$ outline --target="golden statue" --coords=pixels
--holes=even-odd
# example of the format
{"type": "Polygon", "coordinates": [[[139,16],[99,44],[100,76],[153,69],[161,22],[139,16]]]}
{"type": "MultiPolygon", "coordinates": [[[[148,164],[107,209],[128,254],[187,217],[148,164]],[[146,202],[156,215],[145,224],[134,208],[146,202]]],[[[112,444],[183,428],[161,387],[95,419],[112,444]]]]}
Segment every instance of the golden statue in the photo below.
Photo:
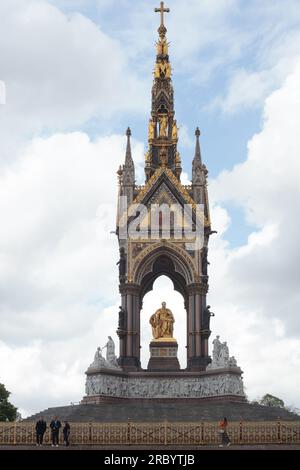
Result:
{"type": "Polygon", "coordinates": [[[155,73],[154,71],[155,78],[160,78],[160,77],[164,78],[166,73],[166,64],[163,62],[159,62],[155,64],[155,73]]]}
{"type": "Polygon", "coordinates": [[[157,51],[157,55],[159,55],[163,54],[163,45],[161,41],[159,41],[156,43],[157,51]]]}
{"type": "Polygon", "coordinates": [[[155,129],[155,124],[152,119],[149,119],[148,130],[148,139],[149,141],[154,139],[155,129]]]}
{"type": "Polygon", "coordinates": [[[173,140],[177,141],[178,139],[178,131],[177,124],[176,120],[173,121],[172,130],[172,140],[173,140]]]}
{"type": "Polygon", "coordinates": [[[167,137],[168,118],[166,115],[165,115],[159,119],[160,125],[160,130],[159,137],[167,137]]]}
{"type": "Polygon", "coordinates": [[[173,338],[173,327],[175,320],[171,310],[166,308],[166,302],[162,302],[162,307],[155,312],[151,317],[149,321],[152,327],[152,334],[154,339],[167,338],[173,338]]]}
{"type": "Polygon", "coordinates": [[[167,149],[166,147],[162,147],[160,150],[159,155],[159,159],[161,166],[166,167],[168,162],[168,158],[167,149]]]}
{"type": "Polygon", "coordinates": [[[161,72],[161,66],[160,68],[161,64],[160,63],[156,63],[155,65],[154,76],[156,78],[160,78],[161,72]]]}
{"type": "Polygon", "coordinates": [[[157,55],[168,55],[168,44],[166,38],[162,38],[161,40],[156,43],[157,49],[157,55]]]}
{"type": "Polygon", "coordinates": [[[171,78],[171,67],[170,63],[166,63],[165,66],[164,70],[165,76],[165,78],[171,78]]]}
{"type": "Polygon", "coordinates": [[[171,76],[171,67],[170,63],[166,62],[163,61],[162,63],[161,61],[155,64],[154,75],[155,78],[170,78],[171,76]]]}

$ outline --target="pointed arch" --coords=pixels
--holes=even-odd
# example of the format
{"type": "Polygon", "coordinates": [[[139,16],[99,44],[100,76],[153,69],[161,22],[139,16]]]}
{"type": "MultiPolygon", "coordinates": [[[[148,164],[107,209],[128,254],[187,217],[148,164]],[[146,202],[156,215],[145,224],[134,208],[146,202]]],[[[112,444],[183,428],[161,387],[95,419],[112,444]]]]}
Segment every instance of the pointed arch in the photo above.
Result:
{"type": "Polygon", "coordinates": [[[140,287],[140,297],[141,301],[146,293],[152,290],[153,284],[158,277],[163,274],[170,278],[174,285],[174,289],[182,294],[186,302],[187,299],[187,286],[195,281],[196,270],[191,260],[183,249],[178,246],[171,245],[166,242],[162,243],[160,242],[144,249],[137,258],[133,267],[133,282],[140,287]]]}

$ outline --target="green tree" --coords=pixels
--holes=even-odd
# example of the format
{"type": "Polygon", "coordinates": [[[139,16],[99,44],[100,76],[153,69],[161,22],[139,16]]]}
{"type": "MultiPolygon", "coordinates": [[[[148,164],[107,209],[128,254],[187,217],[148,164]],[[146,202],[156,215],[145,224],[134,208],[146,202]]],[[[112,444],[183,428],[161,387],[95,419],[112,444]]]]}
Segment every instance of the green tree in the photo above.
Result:
{"type": "Polygon", "coordinates": [[[11,392],[7,391],[4,385],[0,383],[0,421],[14,421],[16,418],[17,412],[17,408],[11,404],[8,400],[10,393],[11,392]]]}
{"type": "Polygon", "coordinates": [[[259,404],[266,406],[277,407],[284,408],[284,401],[279,398],[274,396],[270,394],[266,394],[259,400],[259,404]]]}

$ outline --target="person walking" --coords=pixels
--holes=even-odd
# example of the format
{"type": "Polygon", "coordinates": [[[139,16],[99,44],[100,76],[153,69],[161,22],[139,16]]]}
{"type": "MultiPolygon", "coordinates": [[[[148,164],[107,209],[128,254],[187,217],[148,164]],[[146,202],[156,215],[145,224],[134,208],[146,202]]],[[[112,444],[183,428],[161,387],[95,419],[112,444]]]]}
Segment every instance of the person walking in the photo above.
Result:
{"type": "Polygon", "coordinates": [[[63,433],[64,441],[66,446],[69,446],[70,427],[69,423],[66,421],[64,422],[63,433]]]}
{"type": "Polygon", "coordinates": [[[59,431],[61,427],[61,423],[59,419],[56,417],[51,421],[50,425],[52,442],[52,446],[54,446],[58,447],[59,441],[59,431]]]}
{"type": "Polygon", "coordinates": [[[40,417],[38,421],[37,420],[35,428],[36,430],[36,444],[37,446],[41,446],[43,443],[43,439],[45,431],[46,431],[47,425],[43,417],[40,417]]]}
{"type": "Polygon", "coordinates": [[[228,421],[226,417],[224,417],[223,420],[220,421],[219,426],[219,430],[221,437],[221,445],[220,443],[219,447],[227,446],[230,446],[231,444],[227,431],[228,423],[228,421]]]}

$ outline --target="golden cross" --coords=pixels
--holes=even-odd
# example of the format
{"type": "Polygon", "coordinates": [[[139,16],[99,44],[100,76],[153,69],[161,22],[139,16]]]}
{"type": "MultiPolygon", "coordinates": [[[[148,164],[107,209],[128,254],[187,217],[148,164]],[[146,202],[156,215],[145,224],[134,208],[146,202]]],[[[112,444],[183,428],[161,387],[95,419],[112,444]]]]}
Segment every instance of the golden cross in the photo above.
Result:
{"type": "Polygon", "coordinates": [[[164,8],[164,3],[162,0],[160,3],[160,8],[155,8],[154,11],[156,12],[160,12],[161,18],[161,26],[165,25],[164,24],[164,12],[170,12],[170,9],[168,8],[164,8]]]}

